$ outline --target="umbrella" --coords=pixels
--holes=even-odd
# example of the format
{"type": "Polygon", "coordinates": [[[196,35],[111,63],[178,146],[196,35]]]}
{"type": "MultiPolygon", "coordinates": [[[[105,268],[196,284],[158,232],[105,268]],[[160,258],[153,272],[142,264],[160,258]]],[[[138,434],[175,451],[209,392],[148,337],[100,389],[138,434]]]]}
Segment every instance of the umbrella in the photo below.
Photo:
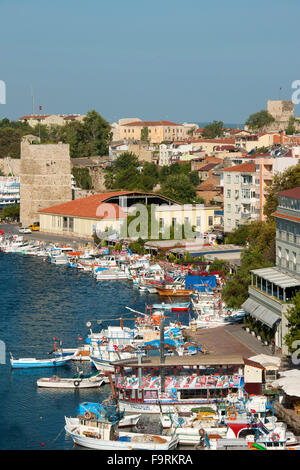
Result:
{"type": "Polygon", "coordinates": [[[158,349],[158,348],[150,344],[146,345],[141,349],[148,350],[146,351],[154,350],[158,349]]]}
{"type": "Polygon", "coordinates": [[[164,343],[164,348],[167,349],[175,350],[177,349],[176,346],[172,345],[173,344],[166,343],[165,345],[164,343]]]}
{"type": "Polygon", "coordinates": [[[122,352],[131,352],[136,351],[136,348],[130,345],[125,346],[122,350],[122,352]]]}

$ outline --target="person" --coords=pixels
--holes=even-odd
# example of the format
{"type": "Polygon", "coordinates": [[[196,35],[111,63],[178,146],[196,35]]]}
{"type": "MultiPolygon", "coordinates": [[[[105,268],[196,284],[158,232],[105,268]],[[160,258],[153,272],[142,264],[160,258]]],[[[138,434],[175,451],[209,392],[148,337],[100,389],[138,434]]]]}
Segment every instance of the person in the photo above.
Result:
{"type": "Polygon", "coordinates": [[[205,448],[205,432],[203,428],[200,428],[199,431],[199,442],[200,443],[196,444],[195,449],[200,450],[205,448]]]}

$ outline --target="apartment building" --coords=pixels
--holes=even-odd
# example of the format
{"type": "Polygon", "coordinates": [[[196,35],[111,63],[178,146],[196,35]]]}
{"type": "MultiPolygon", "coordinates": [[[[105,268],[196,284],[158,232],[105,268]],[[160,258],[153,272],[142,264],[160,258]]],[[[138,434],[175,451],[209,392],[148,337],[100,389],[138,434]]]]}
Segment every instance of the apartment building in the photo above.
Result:
{"type": "Polygon", "coordinates": [[[276,211],[273,215],[276,219],[276,267],[251,270],[251,284],[248,289],[249,297],[243,304],[245,311],[258,321],[270,328],[275,334],[275,345],[280,348],[283,354],[289,353],[284,342],[284,337],[288,331],[288,323],[286,317],[286,313],[291,305],[291,301],[296,292],[300,289],[300,187],[298,187],[278,193],[279,201],[276,211]]]}
{"type": "Polygon", "coordinates": [[[190,128],[186,126],[180,124],[161,120],[163,121],[137,121],[125,124],[120,126],[120,139],[135,140],[141,140],[141,135],[143,127],[148,129],[148,139],[150,143],[160,143],[164,141],[168,141],[183,140],[188,138],[189,134],[190,128]]]}
{"type": "Polygon", "coordinates": [[[224,202],[224,233],[230,232],[237,228],[242,224],[250,220],[255,220],[259,217],[256,211],[256,165],[253,163],[245,163],[220,170],[220,184],[223,188],[224,202]]]}

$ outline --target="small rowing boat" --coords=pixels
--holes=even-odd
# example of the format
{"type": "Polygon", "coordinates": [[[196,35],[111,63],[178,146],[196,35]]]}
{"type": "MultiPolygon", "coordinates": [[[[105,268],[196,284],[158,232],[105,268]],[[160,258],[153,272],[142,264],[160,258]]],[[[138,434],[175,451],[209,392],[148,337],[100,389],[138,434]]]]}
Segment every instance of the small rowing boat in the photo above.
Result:
{"type": "Polygon", "coordinates": [[[14,359],[11,353],[10,354],[11,358],[10,359],[11,367],[14,369],[33,368],[56,367],[68,365],[72,358],[72,356],[64,356],[47,359],[26,358],[14,359]]]}
{"type": "Polygon", "coordinates": [[[78,374],[72,378],[61,378],[55,375],[49,378],[40,378],[37,382],[37,386],[43,388],[75,389],[98,388],[104,384],[109,382],[108,378],[100,374],[94,374],[87,377],[78,374]]]}

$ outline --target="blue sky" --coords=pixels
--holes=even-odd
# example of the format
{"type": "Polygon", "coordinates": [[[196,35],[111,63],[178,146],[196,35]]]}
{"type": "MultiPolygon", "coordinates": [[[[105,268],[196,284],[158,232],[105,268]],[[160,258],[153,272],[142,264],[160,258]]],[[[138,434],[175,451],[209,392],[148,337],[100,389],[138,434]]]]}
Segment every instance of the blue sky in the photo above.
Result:
{"type": "MultiPolygon", "coordinates": [[[[54,0],[50,2],[34,0],[0,0],[0,26],[1,52],[0,80],[5,80],[7,91],[6,105],[0,104],[0,117],[15,119],[32,111],[31,86],[34,90],[36,107],[43,105],[43,113],[84,113],[94,108],[110,122],[126,117],[137,117],[147,120],[165,119],[180,122],[201,122],[215,119],[230,123],[244,122],[250,114],[266,108],[267,99],[291,99],[291,82],[300,78],[299,30],[300,4],[297,0],[264,0],[238,1],[234,0],[207,2],[196,0],[132,0],[122,1],[84,0],[54,0]]],[[[300,105],[296,105],[295,114],[300,117],[300,105]]]]}

